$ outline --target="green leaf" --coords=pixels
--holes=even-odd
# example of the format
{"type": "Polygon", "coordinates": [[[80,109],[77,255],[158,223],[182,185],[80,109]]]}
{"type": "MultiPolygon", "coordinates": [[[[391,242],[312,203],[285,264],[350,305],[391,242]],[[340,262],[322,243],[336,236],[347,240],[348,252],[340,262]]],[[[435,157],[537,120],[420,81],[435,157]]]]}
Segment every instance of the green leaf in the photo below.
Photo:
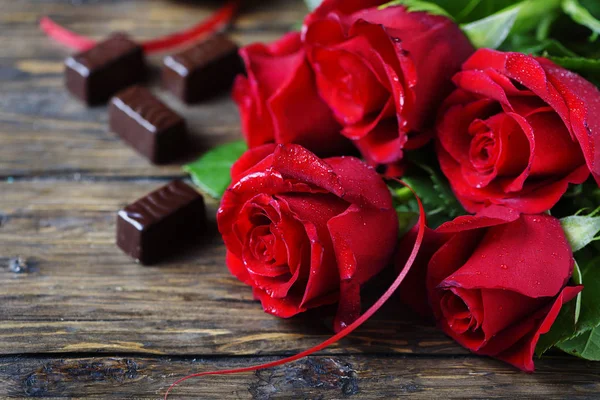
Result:
{"type": "Polygon", "coordinates": [[[399,223],[399,238],[402,238],[417,222],[419,217],[418,212],[410,211],[397,210],[397,214],[399,223]]]}
{"type": "Polygon", "coordinates": [[[194,162],[183,166],[184,171],[190,173],[193,181],[198,187],[212,197],[219,199],[223,194],[231,182],[230,173],[231,167],[246,150],[248,146],[242,141],[234,142],[219,146],[206,153],[194,162]]]}
{"type": "MultiPolygon", "coordinates": [[[[560,4],[561,0],[524,0],[519,2],[513,1],[510,6],[486,15],[484,18],[462,25],[463,30],[471,40],[475,47],[482,48],[498,48],[510,35],[517,34],[524,34],[537,29],[538,40],[542,40],[547,38],[552,24],[558,15],[560,8],[560,4]]],[[[511,48],[512,51],[517,51],[511,48]]]]}
{"type": "Polygon", "coordinates": [[[583,57],[556,57],[544,55],[549,59],[557,64],[582,76],[600,88],[600,59],[595,59],[583,57]]]}
{"type": "MultiPolygon", "coordinates": [[[[576,335],[576,326],[579,319],[581,307],[582,294],[580,291],[575,300],[571,301],[564,305],[552,326],[549,332],[541,336],[536,346],[536,354],[540,357],[548,350],[559,343],[567,340],[576,335]]],[[[571,280],[574,285],[582,285],[582,274],[576,262],[571,280]]]]}
{"type": "Polygon", "coordinates": [[[508,36],[516,21],[520,10],[523,5],[517,4],[499,12],[477,21],[466,24],[461,26],[462,29],[476,48],[488,48],[495,49],[499,47],[508,36]]]}
{"type": "Polygon", "coordinates": [[[440,15],[445,16],[452,19],[452,16],[443,8],[436,4],[432,2],[421,0],[394,0],[379,7],[379,10],[382,10],[388,7],[395,6],[406,6],[408,12],[426,12],[430,14],[436,15],[440,15]]]}
{"type": "Polygon", "coordinates": [[[515,34],[511,34],[509,38],[505,41],[501,47],[501,50],[508,51],[518,52],[540,56],[542,55],[547,56],[550,54],[554,56],[571,57],[577,57],[577,55],[555,39],[545,39],[541,40],[535,37],[529,35],[515,34]]]}
{"type": "Polygon", "coordinates": [[[522,0],[428,0],[441,7],[454,17],[457,22],[464,23],[475,21],[484,18],[501,10],[517,3],[522,0]]]}
{"type": "Polygon", "coordinates": [[[551,24],[560,12],[561,0],[524,0],[519,3],[520,9],[518,15],[511,33],[519,33],[523,34],[533,30],[539,31],[535,33],[541,35],[540,39],[545,39],[544,34],[547,34],[551,24]]]}
{"type": "Polygon", "coordinates": [[[589,216],[573,215],[564,218],[560,220],[562,226],[573,251],[576,252],[582,249],[594,240],[600,229],[600,217],[589,216]]]}
{"type": "Polygon", "coordinates": [[[596,359],[594,355],[588,351],[592,348],[598,332],[590,332],[597,329],[600,324],[600,256],[590,261],[585,263],[580,270],[577,264],[572,278],[573,284],[584,284],[584,289],[575,300],[568,303],[564,306],[549,332],[541,337],[536,348],[536,354],[541,355],[553,345],[571,354],[588,359],[596,359]],[[589,340],[591,346],[587,350],[583,349],[588,345],[589,340]]]}
{"type": "Polygon", "coordinates": [[[310,11],[314,10],[315,9],[320,5],[323,0],[305,0],[305,2],[310,11]]]}
{"type": "Polygon", "coordinates": [[[600,257],[598,257],[584,265],[581,270],[581,279],[584,286],[581,298],[581,309],[577,323],[577,331],[579,332],[595,328],[600,324],[600,257]]]}
{"type": "MultiPolygon", "coordinates": [[[[574,262],[574,268],[571,280],[575,285],[583,285],[583,278],[581,270],[577,261],[574,262]]],[[[575,300],[575,306],[574,321],[576,325],[579,321],[581,312],[582,296],[582,292],[579,292],[575,300]]]]}
{"type": "Polygon", "coordinates": [[[581,25],[585,26],[591,30],[596,34],[600,34],[600,21],[593,16],[590,11],[586,8],[577,0],[563,0],[562,4],[562,8],[564,12],[570,16],[575,22],[581,25]]]}
{"type": "MultiPolygon", "coordinates": [[[[465,213],[464,210],[454,195],[446,180],[439,171],[425,164],[414,164],[420,169],[417,171],[411,171],[402,178],[417,194],[422,200],[426,213],[428,226],[434,228],[465,213]]],[[[412,195],[409,197],[407,192],[402,188],[393,192],[396,208],[398,212],[414,212],[418,217],[418,206],[412,195]]]]}
{"type": "Polygon", "coordinates": [[[576,327],[575,334],[566,340],[559,342],[557,347],[566,352],[589,360],[600,360],[600,263],[600,258],[599,256],[582,267],[582,280],[584,287],[581,298],[581,312],[576,327]]]}
{"type": "Polygon", "coordinates": [[[551,348],[564,341],[568,340],[574,336],[576,331],[576,324],[575,320],[576,316],[576,301],[571,301],[564,305],[548,333],[542,335],[537,343],[535,351],[537,356],[540,357],[551,348]]]}
{"type": "Polygon", "coordinates": [[[600,327],[598,327],[582,333],[582,334],[566,341],[558,344],[558,347],[562,350],[570,354],[589,360],[596,361],[600,361],[600,327]]]}

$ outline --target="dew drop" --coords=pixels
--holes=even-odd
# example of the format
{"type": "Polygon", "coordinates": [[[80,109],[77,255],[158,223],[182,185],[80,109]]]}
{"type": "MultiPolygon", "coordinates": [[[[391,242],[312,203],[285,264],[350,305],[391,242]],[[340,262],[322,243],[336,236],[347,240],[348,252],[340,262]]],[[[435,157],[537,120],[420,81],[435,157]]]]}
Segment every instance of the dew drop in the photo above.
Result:
{"type": "Polygon", "coordinates": [[[505,264],[501,264],[500,267],[501,269],[506,270],[508,269],[508,266],[505,264]]]}

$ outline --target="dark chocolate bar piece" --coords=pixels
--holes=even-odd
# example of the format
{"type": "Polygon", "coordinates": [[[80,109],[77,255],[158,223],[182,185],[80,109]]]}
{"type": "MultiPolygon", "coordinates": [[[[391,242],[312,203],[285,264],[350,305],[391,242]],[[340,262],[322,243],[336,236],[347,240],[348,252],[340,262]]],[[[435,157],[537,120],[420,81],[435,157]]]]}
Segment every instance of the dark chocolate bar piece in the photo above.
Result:
{"type": "Polygon", "coordinates": [[[243,72],[243,65],[238,53],[238,46],[222,34],[217,34],[205,41],[201,42],[178,54],[164,57],[162,73],[162,82],[163,86],[184,102],[189,104],[203,100],[230,88],[237,74],[243,72]]]}
{"type": "Polygon", "coordinates": [[[117,229],[117,244],[124,252],[145,265],[154,264],[196,238],[205,230],[206,222],[206,213],[203,197],[195,190],[183,182],[176,180],[136,201],[118,212],[117,229]]]}
{"type": "Polygon", "coordinates": [[[133,86],[117,94],[111,101],[109,107],[109,125],[111,130],[117,134],[128,144],[152,162],[156,164],[166,163],[175,160],[185,152],[187,146],[186,125],[184,119],[173,111],[152,94],[148,89],[140,86],[133,86]]]}
{"type": "Polygon", "coordinates": [[[142,47],[131,40],[124,34],[118,33],[112,35],[107,39],[88,50],[68,58],[65,62],[66,67],[65,74],[66,88],[75,96],[89,105],[105,104],[116,92],[133,84],[140,82],[145,78],[146,66],[142,47]]]}

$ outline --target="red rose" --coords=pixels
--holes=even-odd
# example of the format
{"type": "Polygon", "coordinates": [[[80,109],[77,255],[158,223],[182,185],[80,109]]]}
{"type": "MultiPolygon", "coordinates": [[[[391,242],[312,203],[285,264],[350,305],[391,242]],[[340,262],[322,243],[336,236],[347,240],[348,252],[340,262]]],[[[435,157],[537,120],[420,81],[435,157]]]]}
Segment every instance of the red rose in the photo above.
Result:
{"type": "Polygon", "coordinates": [[[525,213],[539,213],[551,209],[565,192],[569,183],[579,184],[587,180],[590,170],[598,182],[600,173],[600,91],[591,83],[543,58],[536,58],[518,53],[506,53],[483,49],[478,51],[463,65],[463,69],[453,78],[458,89],[443,103],[437,127],[439,144],[438,155],[441,166],[459,200],[468,211],[475,212],[491,204],[502,204],[525,213]]]}
{"type": "Polygon", "coordinates": [[[227,264],[233,275],[253,288],[254,296],[261,301],[265,311],[281,317],[289,317],[313,307],[339,302],[336,325],[338,329],[351,322],[360,315],[360,286],[380,271],[390,260],[397,238],[398,224],[390,193],[386,185],[373,169],[354,157],[337,157],[322,160],[299,145],[265,145],[251,150],[244,154],[232,168],[232,184],[223,197],[218,214],[218,225],[227,248],[227,264]]]}
{"type": "MultiPolygon", "coordinates": [[[[423,311],[423,293],[427,293],[433,314],[442,330],[460,344],[477,354],[495,357],[526,371],[534,371],[533,357],[535,348],[541,334],[548,332],[563,305],[575,297],[583,287],[565,287],[571,276],[574,264],[572,252],[559,221],[548,215],[520,215],[515,211],[504,207],[492,206],[473,216],[463,216],[441,226],[435,231],[428,231],[425,245],[429,244],[428,255],[418,258],[411,272],[412,278],[423,276],[420,281],[421,293],[415,299],[419,311],[423,311]],[[427,289],[422,287],[425,280],[427,289]]],[[[418,281],[408,277],[399,291],[413,290],[419,286],[418,281]],[[406,288],[410,282],[414,287],[406,288]]]]}
{"type": "Polygon", "coordinates": [[[240,110],[242,122],[242,129],[249,147],[253,147],[268,143],[295,143],[300,144],[320,154],[336,154],[348,146],[347,140],[339,134],[340,128],[326,104],[320,98],[315,87],[314,74],[307,62],[305,52],[302,46],[299,33],[290,33],[271,45],[255,44],[242,48],[240,54],[245,63],[248,76],[239,75],[234,85],[233,96],[240,110]]]}
{"type": "Polygon", "coordinates": [[[447,18],[422,12],[408,12],[404,6],[392,6],[381,10],[376,7],[386,1],[326,0],[305,20],[304,35],[309,60],[316,74],[317,85],[321,96],[333,111],[337,119],[343,126],[343,134],[353,141],[370,164],[387,164],[401,160],[403,149],[418,147],[427,141],[427,135],[418,135],[432,127],[436,110],[442,101],[452,90],[451,78],[461,65],[473,52],[473,47],[457,25],[447,18]]]}

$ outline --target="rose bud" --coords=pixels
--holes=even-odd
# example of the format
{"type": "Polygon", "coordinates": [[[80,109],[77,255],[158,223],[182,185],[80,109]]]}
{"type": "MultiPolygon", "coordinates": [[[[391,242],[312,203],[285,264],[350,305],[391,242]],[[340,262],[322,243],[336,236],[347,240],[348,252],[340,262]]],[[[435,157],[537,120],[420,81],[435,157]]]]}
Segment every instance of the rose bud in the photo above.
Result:
{"type": "MultiPolygon", "coordinates": [[[[410,303],[416,305],[417,312],[425,310],[423,293],[427,293],[429,305],[438,324],[444,332],[463,346],[477,354],[494,357],[529,372],[534,370],[533,355],[540,336],[549,331],[563,305],[574,298],[583,288],[566,286],[573,272],[574,262],[572,251],[559,221],[548,215],[522,215],[508,208],[492,206],[473,216],[463,216],[444,224],[434,231],[428,231],[424,243],[426,249],[414,265],[411,274],[400,288],[400,292],[418,293],[410,303]],[[411,278],[422,276],[420,281],[411,278]]],[[[414,242],[414,235],[409,235],[406,240],[414,242]]],[[[401,256],[397,261],[403,265],[401,256]]]]}
{"type": "Polygon", "coordinates": [[[234,84],[233,97],[239,107],[242,123],[242,130],[249,147],[254,147],[268,143],[297,143],[321,155],[340,154],[349,147],[349,141],[339,134],[340,128],[328,107],[320,98],[317,92],[313,73],[307,62],[305,52],[300,39],[300,33],[289,33],[276,42],[269,45],[255,44],[242,48],[240,54],[246,66],[247,76],[239,75],[234,84]]]}
{"type": "Polygon", "coordinates": [[[569,183],[580,184],[586,180],[591,172],[598,182],[600,174],[600,92],[593,84],[543,58],[536,58],[518,53],[505,53],[483,48],[473,55],[454,78],[457,89],[443,104],[437,126],[439,160],[443,171],[448,178],[457,197],[468,211],[475,212],[491,204],[505,205],[525,213],[540,213],[551,209],[566,191],[569,183]]]}
{"type": "Polygon", "coordinates": [[[223,196],[217,218],[219,228],[227,248],[227,264],[232,274],[252,288],[255,298],[261,301],[265,311],[280,317],[288,318],[311,308],[339,302],[335,326],[339,330],[356,319],[360,313],[360,287],[388,264],[394,250],[398,232],[398,221],[393,207],[391,195],[386,185],[373,169],[354,157],[340,157],[320,159],[300,145],[265,145],[247,151],[232,168],[232,184],[223,196]]]}
{"type": "Polygon", "coordinates": [[[387,1],[325,0],[306,20],[303,28],[308,57],[316,75],[316,80],[320,95],[334,112],[336,118],[343,127],[342,134],[353,140],[365,159],[372,165],[395,163],[402,158],[404,149],[416,148],[426,143],[433,128],[436,109],[453,88],[451,78],[461,65],[475,50],[457,25],[448,18],[423,12],[408,12],[405,6],[390,6],[384,9],[376,7],[387,1]]]}

